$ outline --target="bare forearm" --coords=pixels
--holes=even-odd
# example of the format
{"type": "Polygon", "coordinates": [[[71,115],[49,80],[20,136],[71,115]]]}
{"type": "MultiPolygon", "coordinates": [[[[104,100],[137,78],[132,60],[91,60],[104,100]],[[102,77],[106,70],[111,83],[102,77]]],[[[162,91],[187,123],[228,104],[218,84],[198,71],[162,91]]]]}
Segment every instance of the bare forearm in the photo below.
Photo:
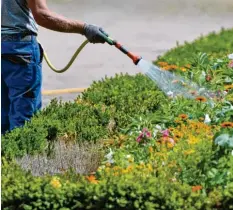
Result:
{"type": "Polygon", "coordinates": [[[40,18],[39,16],[36,20],[39,25],[48,29],[61,32],[72,33],[76,33],[83,34],[84,28],[83,30],[84,24],[82,22],[74,20],[70,20],[62,16],[61,16],[49,11],[46,11],[41,13],[40,18]]]}
{"type": "Polygon", "coordinates": [[[68,19],[49,10],[46,3],[46,0],[28,0],[28,3],[29,7],[32,11],[34,17],[38,25],[39,25],[48,29],[60,32],[72,33],[76,33],[83,34],[84,30],[84,23],[80,21],[68,19]]]}

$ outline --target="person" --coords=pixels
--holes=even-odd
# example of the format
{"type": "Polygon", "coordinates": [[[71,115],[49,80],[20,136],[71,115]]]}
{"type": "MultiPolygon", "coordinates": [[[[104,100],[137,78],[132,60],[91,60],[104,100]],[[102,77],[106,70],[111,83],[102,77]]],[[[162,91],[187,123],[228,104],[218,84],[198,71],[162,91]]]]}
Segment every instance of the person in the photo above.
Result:
{"type": "Polygon", "coordinates": [[[105,43],[104,32],[101,27],[94,25],[85,23],[81,21],[69,19],[53,12],[48,8],[46,0],[2,0],[1,6],[1,21],[1,61],[2,65],[1,70],[1,135],[17,127],[23,126],[37,111],[41,109],[42,101],[41,96],[42,74],[42,70],[43,50],[36,38],[38,34],[38,25],[51,30],[64,33],[76,33],[84,36],[92,43],[105,43]]]}

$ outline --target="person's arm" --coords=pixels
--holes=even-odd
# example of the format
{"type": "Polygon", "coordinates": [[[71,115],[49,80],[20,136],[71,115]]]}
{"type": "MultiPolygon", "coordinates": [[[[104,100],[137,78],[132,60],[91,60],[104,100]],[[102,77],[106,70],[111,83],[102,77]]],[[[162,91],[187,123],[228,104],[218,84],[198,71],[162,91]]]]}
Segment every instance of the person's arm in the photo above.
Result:
{"type": "Polygon", "coordinates": [[[49,10],[48,6],[47,5],[46,0],[27,0],[28,4],[28,6],[31,10],[37,24],[45,28],[56,31],[60,32],[73,33],[77,33],[85,35],[84,34],[84,23],[80,21],[68,19],[49,10]]]}

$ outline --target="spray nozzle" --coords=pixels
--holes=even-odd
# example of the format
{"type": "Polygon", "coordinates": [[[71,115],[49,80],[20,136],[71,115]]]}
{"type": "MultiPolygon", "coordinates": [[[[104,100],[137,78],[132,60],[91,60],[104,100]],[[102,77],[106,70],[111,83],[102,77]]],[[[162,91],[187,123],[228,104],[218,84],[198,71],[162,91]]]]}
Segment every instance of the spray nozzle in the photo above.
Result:
{"type": "Polygon", "coordinates": [[[139,64],[138,63],[142,58],[142,57],[135,55],[131,52],[130,52],[123,46],[118,42],[115,40],[114,40],[111,38],[109,36],[105,31],[102,30],[104,29],[100,29],[100,30],[103,34],[103,37],[105,40],[109,45],[113,45],[117,48],[122,52],[132,59],[135,65],[139,64]]]}

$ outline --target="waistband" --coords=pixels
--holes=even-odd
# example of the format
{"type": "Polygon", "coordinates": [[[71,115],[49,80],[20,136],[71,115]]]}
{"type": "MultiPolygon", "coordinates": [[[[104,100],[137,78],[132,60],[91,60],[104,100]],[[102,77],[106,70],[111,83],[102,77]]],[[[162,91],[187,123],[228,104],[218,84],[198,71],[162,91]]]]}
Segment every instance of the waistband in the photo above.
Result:
{"type": "Polygon", "coordinates": [[[19,34],[1,34],[1,41],[4,42],[4,41],[7,42],[18,42],[16,41],[30,42],[34,40],[36,40],[37,35],[33,34],[21,33],[19,34]]]}

